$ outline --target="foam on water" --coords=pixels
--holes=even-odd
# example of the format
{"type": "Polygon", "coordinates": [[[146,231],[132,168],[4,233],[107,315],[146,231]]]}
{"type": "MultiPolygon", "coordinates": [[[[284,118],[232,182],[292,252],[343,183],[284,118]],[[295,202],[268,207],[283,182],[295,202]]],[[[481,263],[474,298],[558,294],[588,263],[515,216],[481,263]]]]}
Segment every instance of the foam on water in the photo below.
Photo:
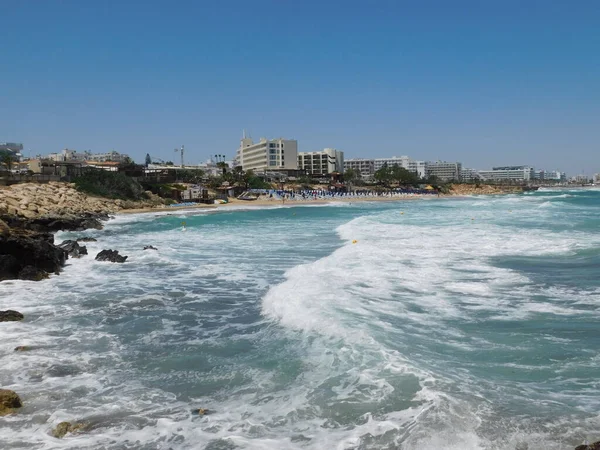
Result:
{"type": "MultiPolygon", "coordinates": [[[[575,283],[571,267],[583,272],[597,261],[600,238],[586,209],[581,206],[581,192],[570,196],[540,194],[422,202],[342,204],[312,208],[283,207],[198,210],[155,215],[119,216],[103,230],[81,233],[100,239],[87,244],[90,256],[71,261],[62,274],[40,283],[13,281],[0,283],[3,309],[19,309],[27,320],[0,326],[1,384],[22,394],[25,411],[0,423],[0,448],[179,449],[208,448],[465,449],[560,449],[593,439],[599,424],[596,376],[599,343],[593,333],[600,314],[600,286],[583,274],[575,283]],[[56,441],[48,432],[59,421],[82,419],[92,423],[90,432],[56,441]],[[105,247],[130,256],[124,265],[99,263],[92,256],[105,247]],[[193,407],[208,407],[213,413],[203,417],[190,415],[193,407]],[[31,352],[13,353],[16,345],[33,345],[31,352]],[[559,205],[554,208],[538,208],[545,202],[559,205]],[[141,250],[151,243],[158,251],[141,250]]],[[[57,240],[75,235],[61,232],[57,240]]]]}

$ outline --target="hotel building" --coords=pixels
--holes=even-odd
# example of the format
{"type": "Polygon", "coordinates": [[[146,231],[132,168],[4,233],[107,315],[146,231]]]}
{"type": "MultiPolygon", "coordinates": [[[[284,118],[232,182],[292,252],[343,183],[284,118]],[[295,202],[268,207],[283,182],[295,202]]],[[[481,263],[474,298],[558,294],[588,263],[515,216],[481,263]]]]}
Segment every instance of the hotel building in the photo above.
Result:
{"type": "Polygon", "coordinates": [[[459,162],[452,162],[438,161],[436,162],[426,162],[426,173],[427,177],[434,176],[441,180],[446,181],[461,181],[462,164],[459,162]]]}
{"type": "Polygon", "coordinates": [[[351,169],[357,173],[360,174],[361,178],[369,179],[373,176],[375,171],[374,166],[374,159],[349,159],[344,161],[343,165],[344,167],[344,171],[351,169]]]}
{"type": "Polygon", "coordinates": [[[533,167],[527,166],[505,166],[503,167],[493,167],[492,170],[480,170],[479,173],[484,180],[499,181],[531,181],[535,176],[533,167]]]}
{"type": "Polygon", "coordinates": [[[281,138],[277,139],[269,140],[261,138],[258,143],[254,143],[252,139],[244,137],[241,141],[236,154],[235,164],[242,166],[243,170],[259,171],[284,169],[285,170],[296,170],[298,162],[298,145],[296,140],[289,140],[281,138]]]}

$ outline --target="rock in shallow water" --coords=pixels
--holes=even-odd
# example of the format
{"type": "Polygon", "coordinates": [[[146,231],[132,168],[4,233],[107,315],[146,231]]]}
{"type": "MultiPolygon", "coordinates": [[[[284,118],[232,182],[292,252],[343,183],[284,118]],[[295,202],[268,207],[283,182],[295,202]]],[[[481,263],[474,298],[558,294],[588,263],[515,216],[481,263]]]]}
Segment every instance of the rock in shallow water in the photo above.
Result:
{"type": "Polygon", "coordinates": [[[3,311],[0,311],[0,322],[13,321],[18,321],[23,320],[24,316],[23,314],[17,311],[11,310],[7,310],[3,311]]]}
{"type": "Polygon", "coordinates": [[[157,250],[157,248],[155,248],[155,247],[151,245],[146,245],[148,246],[144,246],[143,250],[157,250]]]}
{"type": "Polygon", "coordinates": [[[600,450],[600,441],[597,441],[597,442],[590,444],[586,444],[580,445],[575,448],[575,450],[600,450]]]}
{"type": "Polygon", "coordinates": [[[110,249],[106,250],[103,250],[96,255],[95,260],[100,261],[107,261],[112,262],[121,263],[125,262],[128,256],[121,256],[118,251],[110,249]]]}
{"type": "Polygon", "coordinates": [[[73,433],[85,430],[88,426],[88,424],[80,422],[75,422],[73,423],[64,421],[58,424],[52,431],[52,436],[56,438],[62,438],[68,433],[73,433]]]}
{"type": "Polygon", "coordinates": [[[88,254],[86,246],[80,246],[77,241],[70,240],[67,240],[58,245],[58,247],[66,251],[70,257],[77,258],[88,254]]]}
{"type": "Polygon", "coordinates": [[[15,409],[21,407],[22,403],[18,395],[13,390],[0,389],[0,416],[1,416],[15,412],[15,409]]]}

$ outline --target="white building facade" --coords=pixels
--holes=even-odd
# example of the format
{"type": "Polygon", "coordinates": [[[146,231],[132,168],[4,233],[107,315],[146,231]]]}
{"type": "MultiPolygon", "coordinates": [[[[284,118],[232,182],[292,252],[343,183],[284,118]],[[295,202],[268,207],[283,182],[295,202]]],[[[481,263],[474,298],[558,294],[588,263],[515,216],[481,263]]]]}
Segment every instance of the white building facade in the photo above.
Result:
{"type": "Polygon", "coordinates": [[[452,162],[438,161],[436,162],[426,162],[426,171],[427,177],[435,176],[437,178],[444,181],[461,181],[462,163],[458,162],[452,162]]]}
{"type": "Polygon", "coordinates": [[[484,180],[497,181],[528,181],[533,180],[535,176],[534,169],[529,166],[507,166],[503,167],[493,167],[492,170],[480,170],[479,173],[484,180]]]}
{"type": "Polygon", "coordinates": [[[481,180],[481,176],[479,174],[477,170],[470,168],[462,168],[461,171],[461,181],[468,182],[472,182],[481,180]]]}
{"type": "Polygon", "coordinates": [[[336,172],[341,174],[344,170],[344,155],[342,151],[330,148],[323,149],[325,150],[313,152],[298,152],[298,169],[303,170],[312,175],[326,175],[336,172]]]}
{"type": "Polygon", "coordinates": [[[289,140],[281,138],[277,139],[269,140],[262,138],[255,144],[251,138],[243,138],[237,151],[235,160],[235,164],[242,166],[243,170],[259,171],[285,169],[286,170],[296,170],[298,162],[298,145],[296,140],[289,140]]]}

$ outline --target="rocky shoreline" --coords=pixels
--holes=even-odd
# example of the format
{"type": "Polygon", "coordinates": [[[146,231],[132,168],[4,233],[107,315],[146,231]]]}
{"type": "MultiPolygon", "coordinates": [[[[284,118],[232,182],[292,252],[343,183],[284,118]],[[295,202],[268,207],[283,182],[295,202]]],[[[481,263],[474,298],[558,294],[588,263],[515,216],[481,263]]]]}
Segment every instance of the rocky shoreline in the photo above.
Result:
{"type": "Polygon", "coordinates": [[[77,244],[55,244],[53,234],[58,231],[80,231],[88,229],[103,229],[103,221],[109,220],[110,215],[126,209],[141,208],[147,209],[163,205],[163,200],[151,193],[145,193],[149,199],[137,202],[88,196],[76,190],[74,185],[69,183],[52,182],[47,184],[26,183],[0,188],[0,281],[14,279],[38,281],[46,278],[51,274],[58,274],[69,257],[78,257],[88,252],[77,244]]]}

